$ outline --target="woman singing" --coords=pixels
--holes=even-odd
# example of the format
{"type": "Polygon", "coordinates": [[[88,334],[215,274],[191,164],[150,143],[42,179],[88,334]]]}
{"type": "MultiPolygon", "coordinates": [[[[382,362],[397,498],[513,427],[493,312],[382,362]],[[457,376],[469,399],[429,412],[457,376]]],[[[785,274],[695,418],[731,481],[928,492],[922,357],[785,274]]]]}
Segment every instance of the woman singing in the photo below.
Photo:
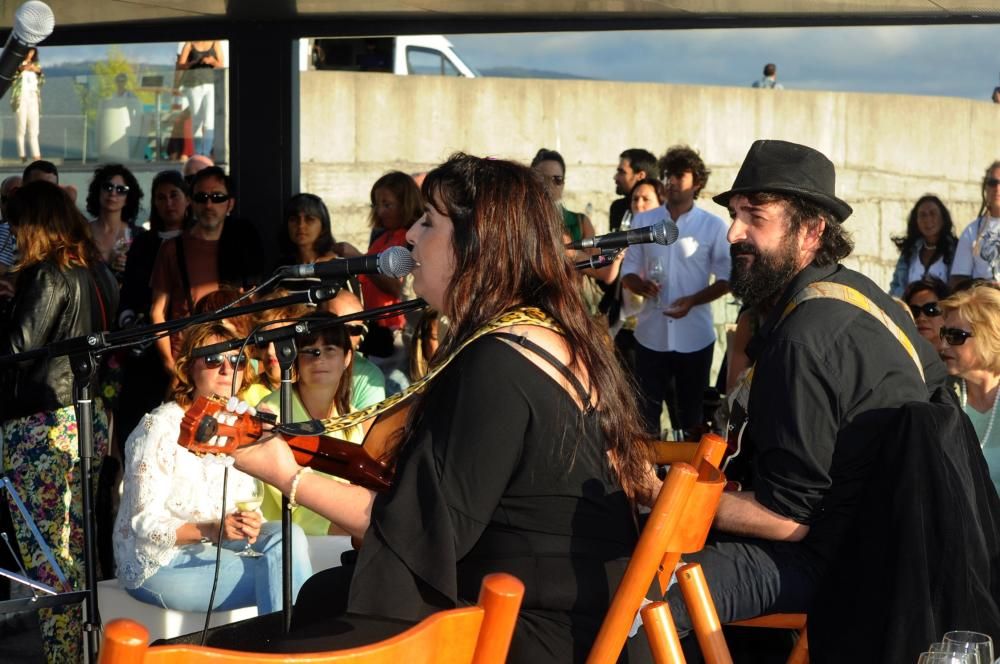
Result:
{"type": "MultiPolygon", "coordinates": [[[[237,453],[237,466],[279,488],[296,504],[303,504],[363,541],[355,568],[336,568],[315,577],[304,587],[295,611],[295,629],[299,635],[329,634],[337,612],[415,621],[442,609],[475,602],[482,577],[501,570],[519,577],[528,589],[514,636],[510,662],[582,661],[589,650],[637,538],[631,503],[649,492],[646,447],[635,402],[606,338],[585,312],[561,239],[562,224],[539,176],[520,164],[459,154],[429,173],[423,185],[425,213],[407,234],[417,265],[413,275],[415,292],[451,320],[450,332],[432,359],[431,367],[444,366],[412,407],[401,443],[396,450],[393,488],[383,494],[324,478],[299,466],[280,437],[237,453]]],[[[333,636],[322,646],[337,646],[333,636]]]]}

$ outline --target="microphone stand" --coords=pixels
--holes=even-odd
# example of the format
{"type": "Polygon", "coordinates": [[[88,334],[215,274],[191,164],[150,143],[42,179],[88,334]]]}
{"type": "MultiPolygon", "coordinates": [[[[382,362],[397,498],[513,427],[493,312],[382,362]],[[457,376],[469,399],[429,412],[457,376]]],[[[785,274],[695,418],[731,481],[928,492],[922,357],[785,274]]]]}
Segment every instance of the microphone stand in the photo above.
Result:
{"type": "MultiPolygon", "coordinates": [[[[93,405],[91,393],[91,382],[96,373],[99,358],[107,352],[121,348],[151,342],[167,333],[176,332],[190,325],[214,321],[273,308],[305,303],[313,304],[333,298],[340,289],[340,285],[326,286],[322,285],[284,297],[152,325],[113,332],[99,331],[53,343],[45,347],[0,357],[0,366],[45,358],[68,357],[74,377],[73,395],[77,421],[82,491],[85,580],[85,603],[87,615],[84,624],[89,662],[95,662],[99,643],[99,624],[94,517],[91,497],[93,446],[93,405]]],[[[357,318],[341,317],[341,321],[368,319],[409,310],[425,306],[421,300],[363,312],[357,318]]],[[[290,617],[290,587],[285,595],[286,625],[290,617]]]]}

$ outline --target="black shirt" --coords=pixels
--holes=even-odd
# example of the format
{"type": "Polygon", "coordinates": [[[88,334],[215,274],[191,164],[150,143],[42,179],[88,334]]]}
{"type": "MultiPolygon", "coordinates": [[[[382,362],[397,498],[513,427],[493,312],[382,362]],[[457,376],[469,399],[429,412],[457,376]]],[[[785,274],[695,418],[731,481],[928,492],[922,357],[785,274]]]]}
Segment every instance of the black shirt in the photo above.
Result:
{"type": "Polygon", "coordinates": [[[612,202],[609,211],[609,223],[610,231],[613,232],[620,230],[622,220],[625,214],[629,209],[629,203],[627,197],[623,197],[612,202]]]}
{"type": "Polygon", "coordinates": [[[933,348],[920,336],[906,312],[867,277],[841,266],[820,267],[808,266],[796,276],[748,347],[748,353],[756,362],[749,401],[748,447],[753,450],[753,486],[758,502],[778,514],[811,527],[802,543],[805,554],[829,562],[858,505],[864,482],[874,465],[879,443],[904,403],[928,400],[930,392],[945,383],[946,370],[933,348]],[[926,386],[900,342],[873,316],[851,304],[831,299],[805,300],[778,325],[786,304],[804,287],[819,280],[844,284],[860,291],[886,312],[916,346],[924,368],[926,386]]]}

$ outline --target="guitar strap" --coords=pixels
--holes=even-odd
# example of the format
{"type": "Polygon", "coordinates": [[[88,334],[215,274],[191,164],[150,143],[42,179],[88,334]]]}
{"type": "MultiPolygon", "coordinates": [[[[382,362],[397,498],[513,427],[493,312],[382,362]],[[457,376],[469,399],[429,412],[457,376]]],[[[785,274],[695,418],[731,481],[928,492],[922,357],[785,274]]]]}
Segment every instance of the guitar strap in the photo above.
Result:
{"type": "MultiPolygon", "coordinates": [[[[802,303],[809,300],[822,298],[833,299],[848,303],[867,312],[884,326],[892,336],[896,338],[912,360],[922,381],[926,382],[923,368],[917,352],[911,341],[898,325],[876,304],[869,298],[857,290],[846,285],[830,282],[814,282],[800,291],[785,307],[775,329],[802,303]]],[[[730,414],[727,424],[727,439],[733,452],[722,465],[721,470],[725,471],[726,466],[742,452],[742,438],[749,420],[748,404],[751,385],[754,373],[753,365],[744,374],[734,390],[727,397],[728,410],[730,414]]]]}
{"type": "Polygon", "coordinates": [[[444,360],[432,368],[425,376],[402,391],[366,408],[341,416],[319,420],[325,432],[329,433],[344,430],[378,416],[425,390],[431,381],[468,345],[485,335],[502,328],[518,325],[530,325],[542,327],[561,333],[561,328],[549,315],[540,309],[532,307],[521,307],[500,315],[485,324],[475,332],[444,360]]]}

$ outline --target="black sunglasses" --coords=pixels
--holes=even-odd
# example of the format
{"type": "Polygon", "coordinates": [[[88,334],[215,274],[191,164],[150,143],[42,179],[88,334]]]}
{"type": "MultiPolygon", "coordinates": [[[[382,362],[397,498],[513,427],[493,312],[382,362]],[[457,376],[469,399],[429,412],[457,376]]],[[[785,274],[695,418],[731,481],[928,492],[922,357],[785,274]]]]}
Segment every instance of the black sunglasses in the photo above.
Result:
{"type": "Polygon", "coordinates": [[[119,195],[125,195],[129,193],[130,189],[129,185],[117,185],[111,182],[107,182],[101,186],[102,190],[110,194],[115,193],[119,195]]]}
{"type": "Polygon", "coordinates": [[[1000,185],[1000,179],[991,177],[985,180],[985,185],[988,187],[995,187],[1000,185]]]}
{"type": "Polygon", "coordinates": [[[196,192],[191,197],[193,201],[202,204],[206,203],[210,200],[212,203],[217,204],[223,203],[229,200],[231,197],[228,193],[214,192],[210,193],[202,192],[196,192]]]}
{"type": "Polygon", "coordinates": [[[230,367],[234,370],[241,370],[246,365],[246,356],[239,354],[224,355],[223,353],[217,353],[202,357],[207,368],[212,369],[216,369],[220,367],[224,360],[228,360],[230,367]]]}
{"type": "Polygon", "coordinates": [[[367,326],[363,324],[345,324],[345,329],[349,336],[359,336],[365,334],[367,331],[367,326]]]}
{"type": "Polygon", "coordinates": [[[910,304],[908,306],[914,319],[918,318],[921,314],[927,317],[937,317],[943,315],[938,302],[929,302],[922,305],[916,305],[910,304]]]}
{"type": "Polygon", "coordinates": [[[964,344],[967,339],[974,336],[973,333],[958,328],[942,327],[940,331],[940,338],[944,340],[949,346],[959,346],[964,344]]]}

